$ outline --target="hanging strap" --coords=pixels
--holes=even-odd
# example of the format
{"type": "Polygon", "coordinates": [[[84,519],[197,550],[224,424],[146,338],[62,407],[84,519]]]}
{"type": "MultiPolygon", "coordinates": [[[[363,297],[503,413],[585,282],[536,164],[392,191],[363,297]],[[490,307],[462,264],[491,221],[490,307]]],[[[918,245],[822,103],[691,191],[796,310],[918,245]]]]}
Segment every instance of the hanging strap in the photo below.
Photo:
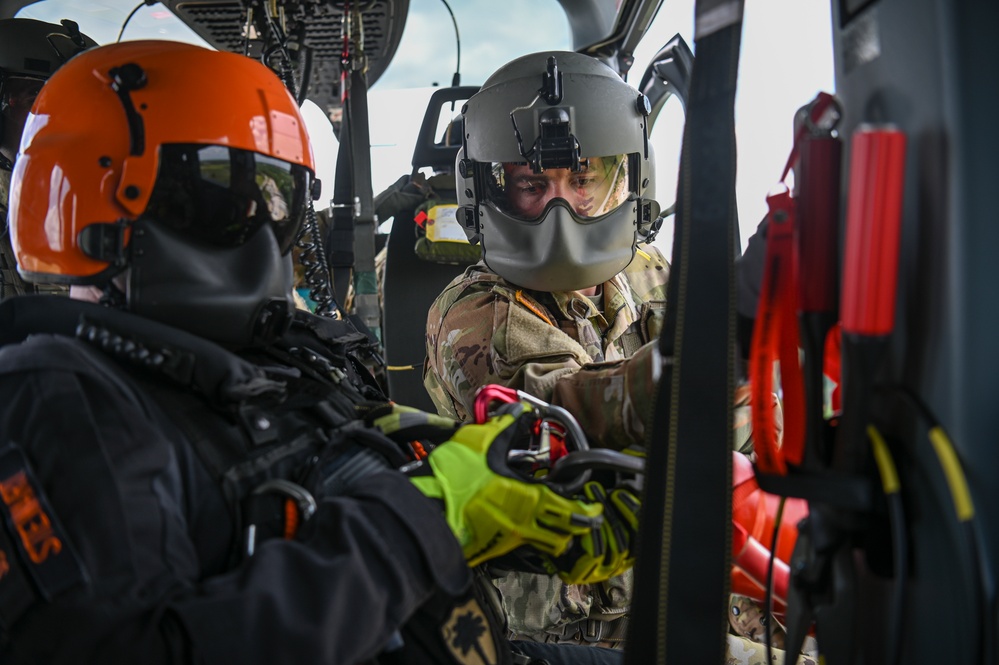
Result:
{"type": "Polygon", "coordinates": [[[682,151],[672,267],[665,325],[660,340],[663,365],[649,445],[649,461],[636,572],[636,585],[626,659],[632,665],[655,663],[723,663],[731,564],[731,479],[732,415],[736,366],[734,263],[738,245],[736,217],[734,103],[742,23],[743,1],[698,1],[696,8],[696,51],[682,151]]]}
{"type": "Polygon", "coordinates": [[[333,227],[329,236],[329,263],[334,279],[334,288],[338,302],[345,302],[347,290],[353,274],[354,292],[354,311],[377,340],[381,340],[381,309],[375,269],[375,236],[376,228],[371,177],[369,121],[367,98],[367,84],[364,64],[363,43],[352,38],[352,30],[362,33],[362,16],[356,7],[347,2],[344,7],[343,46],[341,57],[341,102],[343,110],[333,204],[333,227]]]}
{"type": "MultiPolygon", "coordinates": [[[[798,112],[794,141],[778,186],[766,200],[769,206],[764,269],[750,353],[751,408],[754,443],[759,473],[786,475],[788,463],[800,467],[805,453],[806,411],[806,389],[799,353],[802,342],[799,332],[799,312],[806,336],[819,338],[806,343],[806,359],[811,379],[808,391],[811,418],[821,418],[820,387],[815,386],[815,371],[820,382],[825,334],[831,322],[826,315],[835,311],[835,217],[815,207],[817,202],[830,204],[838,191],[822,191],[830,182],[828,178],[814,177],[817,170],[828,176],[832,154],[810,149],[815,141],[827,139],[840,114],[834,96],[823,92],[798,112]],[[783,444],[777,440],[771,396],[774,391],[774,362],[779,362],[784,418],[783,444]],[[795,164],[800,164],[798,174],[808,173],[799,186],[800,200],[792,195],[785,182],[795,164]],[[811,320],[812,315],[821,315],[818,321],[811,320]]],[[[813,427],[813,438],[819,438],[818,430],[813,427]]]]}
{"type": "Polygon", "coordinates": [[[354,311],[380,342],[381,309],[375,267],[375,245],[376,219],[374,214],[370,155],[369,120],[367,98],[367,85],[363,71],[355,70],[350,73],[350,89],[345,104],[345,116],[352,128],[348,149],[351,161],[354,204],[352,208],[354,235],[353,239],[354,261],[354,311]]]}
{"type": "Polygon", "coordinates": [[[763,279],[752,341],[750,361],[751,401],[754,446],[759,470],[764,473],[786,474],[788,462],[800,464],[804,440],[803,387],[798,355],[799,339],[796,313],[797,253],[795,241],[796,203],[785,186],[780,191],[767,198],[769,211],[763,279]],[[784,435],[782,450],[777,439],[771,395],[774,391],[774,362],[779,360],[781,382],[783,386],[784,435]]]}
{"type": "Polygon", "coordinates": [[[350,154],[350,132],[348,115],[345,111],[339,134],[339,141],[331,218],[332,222],[327,236],[328,260],[332,276],[335,299],[338,303],[345,303],[354,265],[354,213],[352,168],[350,154]]]}

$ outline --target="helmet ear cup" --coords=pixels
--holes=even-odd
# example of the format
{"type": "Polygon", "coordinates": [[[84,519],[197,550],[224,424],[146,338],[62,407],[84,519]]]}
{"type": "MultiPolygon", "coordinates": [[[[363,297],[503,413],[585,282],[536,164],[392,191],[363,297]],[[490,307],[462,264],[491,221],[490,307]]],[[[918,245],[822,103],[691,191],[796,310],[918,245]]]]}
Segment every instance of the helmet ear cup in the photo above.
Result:
{"type": "Polygon", "coordinates": [[[476,200],[474,196],[474,164],[465,158],[465,148],[461,147],[457,153],[455,165],[456,192],[459,208],[457,212],[457,220],[462,226],[467,238],[471,244],[477,244],[481,238],[476,200]]]}

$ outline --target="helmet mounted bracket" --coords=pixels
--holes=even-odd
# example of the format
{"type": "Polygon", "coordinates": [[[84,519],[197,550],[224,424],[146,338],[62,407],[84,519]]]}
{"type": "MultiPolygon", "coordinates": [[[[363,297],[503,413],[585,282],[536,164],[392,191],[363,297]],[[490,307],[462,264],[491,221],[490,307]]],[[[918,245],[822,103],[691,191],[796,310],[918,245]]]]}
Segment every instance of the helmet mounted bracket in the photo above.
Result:
{"type": "Polygon", "coordinates": [[[118,96],[124,108],[128,125],[130,138],[130,149],[129,154],[133,156],[141,156],[145,149],[145,136],[143,118],[136,110],[130,95],[132,91],[142,89],[147,83],[147,78],[144,70],[138,65],[134,63],[127,63],[108,71],[111,78],[111,88],[118,96]]]}
{"type": "Polygon", "coordinates": [[[542,86],[539,91],[539,95],[544,98],[547,103],[552,106],[561,103],[563,97],[561,72],[559,72],[557,62],[555,56],[550,56],[547,60],[547,66],[545,74],[543,74],[542,86]]]}

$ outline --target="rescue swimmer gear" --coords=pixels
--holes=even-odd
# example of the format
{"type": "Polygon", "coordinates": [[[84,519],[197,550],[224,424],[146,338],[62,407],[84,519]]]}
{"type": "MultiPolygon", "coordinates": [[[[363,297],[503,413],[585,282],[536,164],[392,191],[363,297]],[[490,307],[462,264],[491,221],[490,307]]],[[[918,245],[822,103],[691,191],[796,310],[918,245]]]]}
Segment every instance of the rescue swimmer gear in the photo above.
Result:
{"type": "Polygon", "coordinates": [[[0,578],[0,658],[4,663],[71,662],[169,662],[176,653],[193,662],[221,653],[242,663],[303,662],[404,662],[465,663],[449,644],[462,617],[478,623],[467,644],[495,654],[494,664],[511,662],[497,620],[475,596],[465,561],[435,503],[426,501],[407,478],[389,468],[406,462],[405,450],[358,417],[384,401],[365,380],[366,373],[354,355],[368,341],[348,324],[298,312],[290,330],[269,348],[236,354],[200,337],[126,312],[69,299],[29,296],[0,303],[0,391],[3,395],[0,484],[17,475],[17,457],[9,445],[22,452],[44,492],[35,494],[63,547],[46,558],[45,585],[17,586],[35,572],[28,554],[6,544],[18,533],[0,522],[0,550],[8,572],[0,578]],[[300,499],[296,529],[289,529],[287,498],[300,499]],[[343,620],[344,603],[366,618],[362,624],[343,620]],[[245,548],[250,525],[256,533],[252,555],[245,548]]]}
{"type": "Polygon", "coordinates": [[[462,109],[465,131],[456,163],[459,217],[471,242],[481,242],[484,261],[492,271],[519,286],[542,291],[570,291],[601,284],[628,266],[639,243],[651,240],[658,228],[660,207],[654,199],[654,161],[646,132],[650,108],[647,98],[623,81],[613,70],[596,59],[573,52],[543,52],[520,57],[496,71],[462,109]]]}

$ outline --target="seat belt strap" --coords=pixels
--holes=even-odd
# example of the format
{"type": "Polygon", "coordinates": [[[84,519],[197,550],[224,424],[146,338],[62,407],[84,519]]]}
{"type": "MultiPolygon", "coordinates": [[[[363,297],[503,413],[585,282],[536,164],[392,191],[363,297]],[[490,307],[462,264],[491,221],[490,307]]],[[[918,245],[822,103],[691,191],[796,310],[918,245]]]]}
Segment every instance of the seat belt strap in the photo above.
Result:
{"type": "Polygon", "coordinates": [[[367,97],[367,85],[364,71],[354,67],[350,73],[350,86],[344,103],[345,125],[352,128],[348,148],[352,173],[353,213],[354,311],[376,338],[381,342],[381,305],[375,267],[375,246],[376,218],[374,213],[371,174],[369,124],[367,97]]]}
{"type": "Polygon", "coordinates": [[[630,665],[696,662],[720,664],[724,660],[731,564],[731,522],[732,423],[736,365],[736,332],[734,262],[738,249],[735,192],[735,162],[734,104],[744,2],[740,0],[697,0],[695,27],[696,51],[681,158],[672,267],[665,325],[659,341],[663,364],[650,440],[634,597],[626,660],[630,665]]]}
{"type": "Polygon", "coordinates": [[[783,475],[787,473],[787,463],[801,464],[804,437],[802,376],[798,355],[799,340],[796,310],[798,275],[796,239],[796,204],[789,191],[784,188],[766,198],[770,209],[767,231],[764,271],[750,354],[751,406],[754,446],[760,472],[783,475]],[[775,361],[779,361],[781,381],[783,386],[784,430],[784,449],[777,440],[774,413],[771,406],[775,361]]]}
{"type": "Polygon", "coordinates": [[[327,236],[328,264],[332,273],[335,298],[338,303],[346,303],[346,298],[351,281],[354,262],[354,211],[353,180],[351,158],[349,116],[345,110],[341,123],[331,216],[331,224],[327,236]]]}
{"type": "Polygon", "coordinates": [[[375,236],[376,228],[371,177],[370,147],[365,58],[363,50],[363,20],[356,4],[347,3],[344,8],[342,28],[343,44],[341,55],[341,101],[343,112],[334,192],[332,229],[329,235],[329,263],[334,279],[334,290],[338,302],[345,303],[348,287],[353,275],[354,295],[353,312],[380,343],[381,339],[381,307],[375,267],[375,236]]]}

